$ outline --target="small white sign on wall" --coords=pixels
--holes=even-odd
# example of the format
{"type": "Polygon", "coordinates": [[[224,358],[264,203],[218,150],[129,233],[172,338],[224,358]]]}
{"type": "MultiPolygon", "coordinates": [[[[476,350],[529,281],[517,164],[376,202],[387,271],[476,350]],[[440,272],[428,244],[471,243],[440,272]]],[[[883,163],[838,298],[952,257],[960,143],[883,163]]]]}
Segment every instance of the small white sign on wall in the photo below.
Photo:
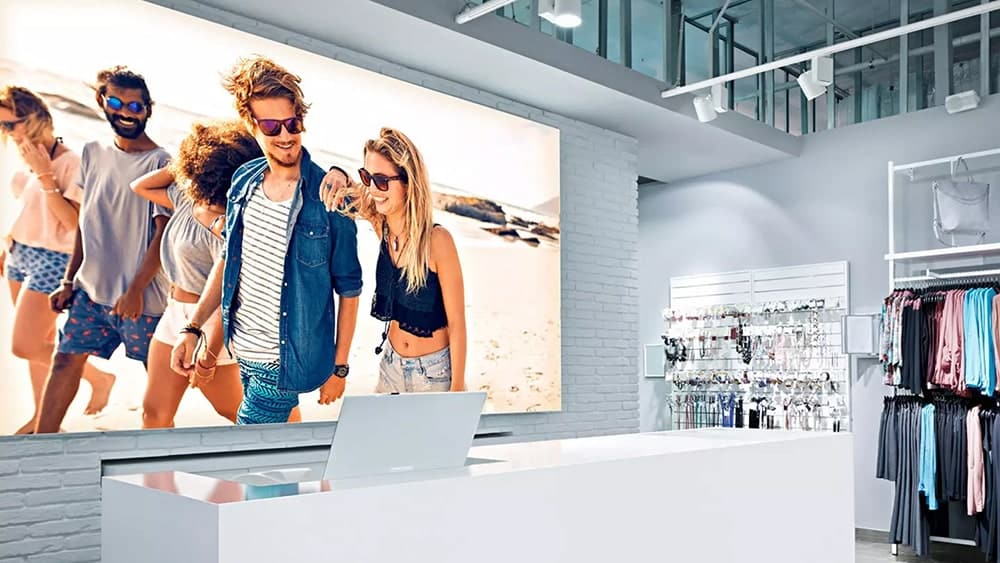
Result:
{"type": "Polygon", "coordinates": [[[853,355],[866,355],[873,356],[877,354],[877,335],[878,317],[871,315],[847,315],[843,317],[842,337],[843,346],[842,353],[853,355]]]}
{"type": "Polygon", "coordinates": [[[647,377],[664,377],[665,373],[665,357],[663,344],[658,343],[656,344],[648,344],[644,346],[644,375],[647,377]]]}

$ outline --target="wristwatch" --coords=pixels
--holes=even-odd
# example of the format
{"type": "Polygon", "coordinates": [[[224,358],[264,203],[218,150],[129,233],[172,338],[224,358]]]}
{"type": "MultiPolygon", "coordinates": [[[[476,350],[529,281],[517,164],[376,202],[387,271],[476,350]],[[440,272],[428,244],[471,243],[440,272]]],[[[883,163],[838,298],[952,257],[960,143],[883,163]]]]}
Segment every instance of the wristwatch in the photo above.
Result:
{"type": "Polygon", "coordinates": [[[349,366],[345,364],[346,365],[339,365],[335,366],[334,375],[341,378],[346,378],[349,373],[349,366]]]}

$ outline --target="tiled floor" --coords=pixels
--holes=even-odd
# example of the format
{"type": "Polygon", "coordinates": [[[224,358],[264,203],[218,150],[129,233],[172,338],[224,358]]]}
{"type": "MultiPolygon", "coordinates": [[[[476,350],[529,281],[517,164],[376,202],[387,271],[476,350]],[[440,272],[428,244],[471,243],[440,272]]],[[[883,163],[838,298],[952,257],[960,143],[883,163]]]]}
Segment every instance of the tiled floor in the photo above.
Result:
{"type": "Polygon", "coordinates": [[[889,546],[882,542],[873,542],[859,537],[856,541],[856,563],[978,563],[986,560],[976,547],[958,546],[931,542],[931,557],[917,558],[909,548],[899,547],[899,555],[895,557],[890,554],[889,546]]]}

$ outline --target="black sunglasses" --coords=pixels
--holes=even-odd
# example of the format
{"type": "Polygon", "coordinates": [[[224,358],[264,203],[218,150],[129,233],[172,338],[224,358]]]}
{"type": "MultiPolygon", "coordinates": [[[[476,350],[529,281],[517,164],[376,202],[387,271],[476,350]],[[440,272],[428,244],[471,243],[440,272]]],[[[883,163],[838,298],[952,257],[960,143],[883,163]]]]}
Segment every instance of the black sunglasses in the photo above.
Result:
{"type": "Polygon", "coordinates": [[[298,117],[292,117],[281,120],[275,119],[261,119],[253,118],[255,122],[265,136],[276,136],[280,134],[282,126],[290,134],[298,134],[304,132],[302,118],[298,117]]]}
{"type": "Polygon", "coordinates": [[[138,101],[131,101],[127,103],[115,96],[105,96],[105,105],[112,110],[117,111],[127,108],[131,113],[140,114],[144,112],[146,108],[146,104],[138,101]]]}
{"type": "Polygon", "coordinates": [[[379,191],[388,191],[390,182],[394,180],[398,180],[404,183],[408,182],[405,170],[401,170],[399,175],[395,176],[387,176],[383,174],[371,174],[364,168],[360,168],[358,172],[361,180],[364,186],[369,187],[373,182],[379,191]]]}
{"type": "Polygon", "coordinates": [[[22,122],[27,118],[22,118],[11,121],[0,121],[0,128],[8,133],[13,131],[17,124],[22,122]]]}

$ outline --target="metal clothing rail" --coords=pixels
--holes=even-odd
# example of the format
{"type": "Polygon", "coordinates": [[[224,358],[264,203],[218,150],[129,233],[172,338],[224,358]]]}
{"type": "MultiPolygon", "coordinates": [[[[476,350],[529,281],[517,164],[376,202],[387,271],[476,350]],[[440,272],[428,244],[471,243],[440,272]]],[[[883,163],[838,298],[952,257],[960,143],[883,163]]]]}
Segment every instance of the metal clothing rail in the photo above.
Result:
{"type": "Polygon", "coordinates": [[[896,267],[898,262],[909,260],[930,260],[958,256],[982,257],[1000,252],[1000,247],[996,244],[986,244],[911,252],[897,253],[895,225],[896,217],[895,203],[896,189],[896,174],[900,172],[909,172],[912,181],[915,170],[932,166],[955,163],[959,159],[967,161],[989,157],[1000,156],[1000,148],[954,155],[916,162],[897,164],[892,161],[888,161],[888,181],[887,185],[888,203],[888,252],[885,256],[889,272],[889,291],[894,291],[899,283],[927,282],[942,279],[955,279],[990,276],[1000,273],[994,266],[988,270],[971,269],[966,271],[942,273],[929,268],[923,276],[896,277],[896,267]]]}

